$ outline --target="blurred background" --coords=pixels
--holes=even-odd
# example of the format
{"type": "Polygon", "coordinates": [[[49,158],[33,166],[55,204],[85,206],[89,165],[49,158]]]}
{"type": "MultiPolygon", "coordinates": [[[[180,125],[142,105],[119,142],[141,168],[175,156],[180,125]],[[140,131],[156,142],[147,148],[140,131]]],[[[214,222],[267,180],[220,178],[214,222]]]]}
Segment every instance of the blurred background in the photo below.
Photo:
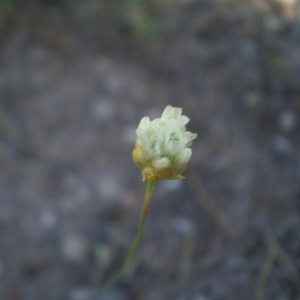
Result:
{"type": "Polygon", "coordinates": [[[158,117],[166,105],[180,106],[191,119],[188,129],[199,134],[193,146],[193,156],[184,180],[158,182],[152,201],[142,243],[123,281],[104,296],[103,300],[159,300],[164,299],[187,300],[300,300],[300,17],[299,0],[84,0],[0,0],[0,300],[85,300],[119,268],[135,233],[145,188],[140,172],[132,163],[131,154],[135,140],[135,130],[142,116],[158,117]]]}

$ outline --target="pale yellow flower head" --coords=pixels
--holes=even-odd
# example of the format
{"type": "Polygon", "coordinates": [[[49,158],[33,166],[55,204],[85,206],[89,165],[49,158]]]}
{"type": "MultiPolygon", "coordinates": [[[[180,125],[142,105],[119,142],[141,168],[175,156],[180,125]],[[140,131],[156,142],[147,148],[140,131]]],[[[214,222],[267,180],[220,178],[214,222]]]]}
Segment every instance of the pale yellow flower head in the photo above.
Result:
{"type": "Polygon", "coordinates": [[[143,181],[153,181],[153,182],[165,179],[178,179],[183,178],[181,174],[183,173],[192,155],[192,151],[190,148],[192,142],[197,136],[197,134],[186,131],[186,125],[189,121],[188,117],[182,114],[182,109],[177,107],[167,106],[163,112],[161,117],[151,121],[148,117],[143,117],[136,131],[137,137],[136,144],[133,153],[133,159],[137,166],[142,169],[143,181]]]}

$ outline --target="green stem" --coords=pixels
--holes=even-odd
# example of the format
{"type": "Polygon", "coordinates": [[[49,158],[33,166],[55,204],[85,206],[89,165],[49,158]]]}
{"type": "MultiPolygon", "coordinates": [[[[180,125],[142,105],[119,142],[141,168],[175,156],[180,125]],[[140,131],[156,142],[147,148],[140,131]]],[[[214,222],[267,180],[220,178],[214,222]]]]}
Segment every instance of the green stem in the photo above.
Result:
{"type": "Polygon", "coordinates": [[[129,265],[140,243],[148,210],[149,208],[151,197],[153,193],[155,182],[147,182],[147,185],[143,204],[140,216],[137,232],[133,241],[128,251],[126,256],[122,267],[108,282],[103,288],[100,292],[103,292],[111,288],[117,284],[122,278],[126,272],[129,265]]]}

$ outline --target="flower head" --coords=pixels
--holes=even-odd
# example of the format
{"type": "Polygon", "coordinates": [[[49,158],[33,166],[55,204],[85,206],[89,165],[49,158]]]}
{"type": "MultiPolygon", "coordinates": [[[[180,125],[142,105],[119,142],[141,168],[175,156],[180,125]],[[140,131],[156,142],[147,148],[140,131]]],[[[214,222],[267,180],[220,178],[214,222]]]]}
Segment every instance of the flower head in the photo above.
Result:
{"type": "Polygon", "coordinates": [[[177,107],[167,106],[163,112],[161,117],[153,120],[152,121],[147,117],[142,118],[136,131],[137,137],[136,144],[133,153],[133,159],[136,165],[142,169],[143,181],[158,181],[164,179],[178,179],[183,178],[181,175],[185,169],[192,155],[192,151],[189,147],[191,146],[192,142],[197,136],[197,134],[186,131],[186,125],[189,121],[188,117],[182,114],[182,109],[177,107]]]}

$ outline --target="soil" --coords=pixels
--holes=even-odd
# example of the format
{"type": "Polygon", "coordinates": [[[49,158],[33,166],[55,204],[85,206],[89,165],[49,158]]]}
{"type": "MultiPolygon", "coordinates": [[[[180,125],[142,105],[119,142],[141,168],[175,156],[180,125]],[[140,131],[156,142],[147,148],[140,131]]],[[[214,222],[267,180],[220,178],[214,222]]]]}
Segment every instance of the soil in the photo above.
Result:
{"type": "Polygon", "coordinates": [[[86,300],[117,271],[135,234],[145,188],[140,172],[130,159],[135,140],[135,130],[142,116],[158,117],[166,105],[180,106],[191,119],[188,129],[199,134],[193,145],[193,155],[184,180],[158,182],[154,193],[142,242],[124,279],[100,298],[108,300],[154,299],[197,300],[300,300],[300,67],[300,25],[298,4],[293,2],[179,0],[166,7],[155,6],[153,15],[147,16],[147,10],[140,12],[141,23],[136,23],[132,10],[98,1],[25,1],[2,16],[0,54],[0,185],[0,300],[86,300]],[[142,21],[146,16],[154,25],[142,21]],[[155,24],[160,30],[152,30],[155,24]]]}

